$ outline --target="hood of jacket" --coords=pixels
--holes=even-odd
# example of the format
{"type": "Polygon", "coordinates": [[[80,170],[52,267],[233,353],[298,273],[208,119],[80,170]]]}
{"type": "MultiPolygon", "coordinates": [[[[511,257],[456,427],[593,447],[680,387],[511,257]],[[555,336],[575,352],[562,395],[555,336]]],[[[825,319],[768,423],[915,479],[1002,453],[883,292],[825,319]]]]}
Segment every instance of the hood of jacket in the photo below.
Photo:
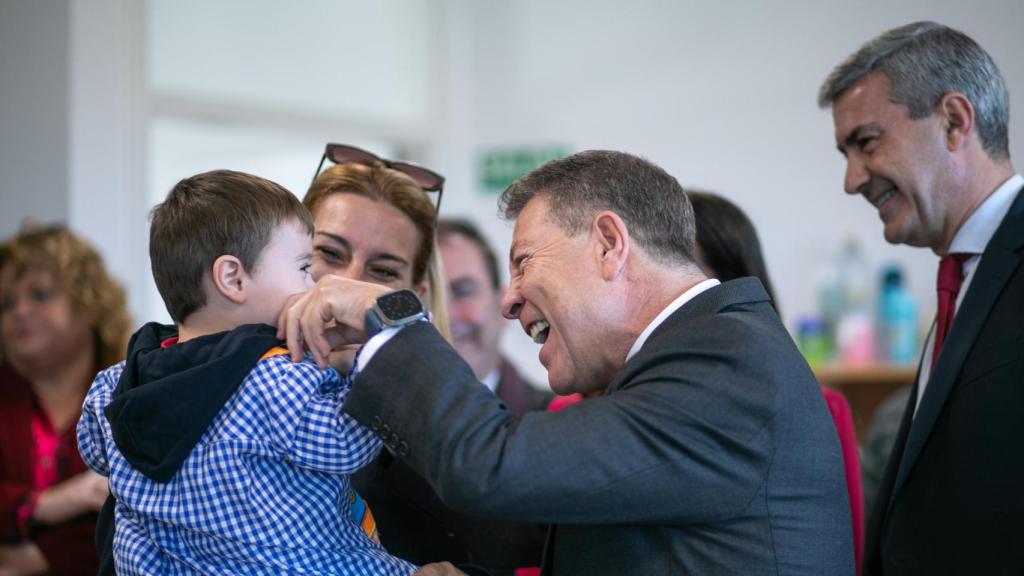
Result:
{"type": "Polygon", "coordinates": [[[158,482],[168,482],[179,469],[208,427],[254,366],[270,348],[280,345],[274,327],[262,324],[244,325],[227,332],[212,334],[165,346],[164,342],[177,336],[176,327],[149,322],[131,337],[125,366],[110,403],[103,412],[111,426],[113,439],[118,449],[137,471],[158,482]]]}

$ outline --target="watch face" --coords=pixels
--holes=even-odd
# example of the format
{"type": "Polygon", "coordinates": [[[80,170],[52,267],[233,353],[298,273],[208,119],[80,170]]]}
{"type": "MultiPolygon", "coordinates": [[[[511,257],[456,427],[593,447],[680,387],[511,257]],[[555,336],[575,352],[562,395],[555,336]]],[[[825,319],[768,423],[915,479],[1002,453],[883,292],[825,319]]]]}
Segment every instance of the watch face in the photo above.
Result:
{"type": "Polygon", "coordinates": [[[412,291],[406,290],[401,290],[382,295],[377,301],[377,305],[384,317],[392,321],[397,321],[417,315],[423,312],[423,307],[418,297],[412,291]]]}

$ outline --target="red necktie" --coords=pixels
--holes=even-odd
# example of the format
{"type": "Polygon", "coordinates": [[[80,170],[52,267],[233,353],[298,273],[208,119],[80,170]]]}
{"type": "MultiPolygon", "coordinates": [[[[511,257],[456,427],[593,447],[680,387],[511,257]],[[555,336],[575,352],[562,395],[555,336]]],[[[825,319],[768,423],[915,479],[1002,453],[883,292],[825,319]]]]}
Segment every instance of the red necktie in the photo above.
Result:
{"type": "Polygon", "coordinates": [[[952,323],[955,312],[957,298],[963,279],[963,262],[969,258],[971,254],[947,254],[941,258],[937,281],[938,299],[938,306],[933,353],[931,361],[931,368],[933,369],[947,334],[952,323]]]}

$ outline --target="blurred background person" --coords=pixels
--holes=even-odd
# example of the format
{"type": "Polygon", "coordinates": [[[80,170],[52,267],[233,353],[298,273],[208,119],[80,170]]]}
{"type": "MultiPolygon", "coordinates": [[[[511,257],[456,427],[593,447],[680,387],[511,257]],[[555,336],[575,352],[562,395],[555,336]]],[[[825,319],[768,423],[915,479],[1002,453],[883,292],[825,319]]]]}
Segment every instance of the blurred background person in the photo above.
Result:
{"type": "MultiPolygon", "coordinates": [[[[717,278],[723,282],[745,276],[754,276],[760,279],[778,313],[779,307],[765,263],[760,242],[754,224],[740,208],[722,196],[702,191],[689,191],[688,195],[693,206],[696,224],[696,255],[698,263],[709,277],[717,278]]],[[[857,573],[859,573],[864,539],[864,509],[860,467],[856,437],[851,409],[844,396],[837,391],[822,386],[824,398],[835,423],[842,450],[853,526],[854,550],[857,573]]]]}
{"type": "MultiPolygon", "coordinates": [[[[336,164],[317,175],[303,201],[314,217],[314,257],[311,272],[314,281],[330,274],[416,291],[432,313],[432,320],[443,334],[448,334],[444,290],[439,271],[435,238],[437,223],[436,203],[440,201],[444,178],[439,174],[419,166],[382,159],[365,150],[345,145],[329,145],[324,158],[336,164]],[[436,192],[433,201],[426,192],[436,192]]],[[[377,524],[381,543],[390,553],[419,565],[443,561],[501,569],[539,562],[545,532],[528,525],[503,522],[454,513],[443,505],[428,483],[384,449],[376,459],[353,476],[353,485],[369,505],[377,524]]],[[[391,441],[386,431],[381,436],[387,446],[391,441]]]]}
{"type": "Polygon", "coordinates": [[[497,257],[476,226],[467,220],[443,219],[438,223],[438,243],[448,290],[448,312],[453,346],[473,370],[477,378],[504,401],[509,410],[519,416],[529,410],[544,410],[554,395],[535,386],[523,379],[511,362],[500,354],[499,343],[505,321],[501,314],[500,304],[503,291],[497,257]]]}
{"type": "Polygon", "coordinates": [[[97,371],[123,359],[131,326],[123,289],[107,272],[96,250],[61,226],[47,227],[28,226],[0,246],[0,326],[0,477],[0,573],[96,574],[97,558],[94,546],[95,518],[108,493],[107,479],[87,470],[78,453],[75,430],[84,395],[97,371]]]}
{"type": "Polygon", "coordinates": [[[745,276],[753,276],[760,279],[777,312],[780,307],[766,267],[760,241],[753,223],[741,209],[726,198],[710,192],[686,191],[694,208],[696,227],[696,255],[698,263],[709,277],[715,277],[723,282],[745,276]]]}
{"type": "Polygon", "coordinates": [[[912,386],[904,386],[892,394],[879,405],[868,429],[861,454],[861,462],[864,511],[872,510],[881,484],[886,466],[898,435],[901,422],[911,391],[912,386]]]}

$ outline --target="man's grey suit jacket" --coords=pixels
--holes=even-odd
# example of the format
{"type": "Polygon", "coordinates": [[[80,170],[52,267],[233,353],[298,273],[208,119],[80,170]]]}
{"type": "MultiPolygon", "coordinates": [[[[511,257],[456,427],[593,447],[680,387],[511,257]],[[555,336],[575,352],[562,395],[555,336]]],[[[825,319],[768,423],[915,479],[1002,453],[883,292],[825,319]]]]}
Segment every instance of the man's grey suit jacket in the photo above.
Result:
{"type": "Polygon", "coordinates": [[[779,320],[758,280],[746,277],[714,287],[685,304],[654,331],[640,352],[628,361],[602,396],[553,413],[529,413],[517,419],[477,382],[469,369],[428,323],[406,327],[381,348],[358,376],[343,409],[379,433],[389,448],[429,481],[447,504],[467,512],[551,525],[543,573],[558,575],[637,574],[852,575],[854,568],[850,517],[838,437],[815,379],[779,320]]]}

